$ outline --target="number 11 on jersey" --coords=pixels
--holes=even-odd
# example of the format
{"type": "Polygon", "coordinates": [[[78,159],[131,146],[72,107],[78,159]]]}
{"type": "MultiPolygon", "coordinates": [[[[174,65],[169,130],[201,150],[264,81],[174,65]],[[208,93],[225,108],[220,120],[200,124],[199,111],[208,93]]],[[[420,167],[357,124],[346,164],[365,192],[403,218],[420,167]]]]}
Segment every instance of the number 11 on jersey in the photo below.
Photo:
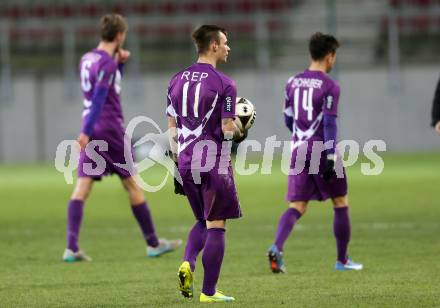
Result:
{"type": "MultiPolygon", "coordinates": [[[[188,95],[189,81],[188,81],[184,83],[183,88],[182,107],[182,115],[183,117],[187,117],[188,111],[187,112],[188,106],[187,108],[188,100],[188,95]]],[[[194,117],[198,117],[198,110],[200,94],[201,82],[197,83],[195,92],[194,103],[193,107],[194,117]]]]}

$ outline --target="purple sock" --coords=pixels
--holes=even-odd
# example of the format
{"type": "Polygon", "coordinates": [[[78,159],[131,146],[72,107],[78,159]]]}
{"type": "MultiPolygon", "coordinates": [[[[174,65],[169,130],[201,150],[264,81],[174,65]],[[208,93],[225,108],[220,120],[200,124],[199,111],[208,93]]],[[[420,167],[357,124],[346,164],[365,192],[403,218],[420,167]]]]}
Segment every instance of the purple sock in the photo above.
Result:
{"type": "Polygon", "coordinates": [[[204,276],[202,292],[206,295],[211,296],[216,293],[216,285],[219,277],[220,271],[221,266],[224,254],[225,244],[225,229],[219,228],[212,228],[207,230],[207,236],[206,240],[203,254],[202,259],[204,270],[204,276]]]}
{"type": "Polygon", "coordinates": [[[284,244],[292,230],[297,220],[301,217],[301,213],[297,210],[293,208],[288,208],[281,217],[279,222],[278,227],[275,238],[275,244],[280,251],[283,251],[283,248],[284,244]]]}
{"type": "Polygon", "coordinates": [[[82,220],[83,214],[83,210],[84,202],[81,200],[73,200],[73,199],[69,201],[67,213],[67,248],[75,252],[79,251],[78,241],[80,228],[82,220]]]}
{"type": "Polygon", "coordinates": [[[184,257],[184,261],[188,261],[190,264],[192,272],[195,270],[195,265],[197,256],[204,247],[207,235],[206,222],[204,221],[197,221],[191,230],[188,236],[184,257]]]}
{"type": "Polygon", "coordinates": [[[351,234],[351,229],[349,215],[348,206],[346,207],[338,208],[334,208],[334,221],[333,226],[334,234],[336,239],[337,253],[337,259],[344,264],[347,260],[347,249],[351,234]]]}
{"type": "Polygon", "coordinates": [[[143,235],[148,245],[156,248],[159,244],[157,236],[156,236],[153,222],[150,211],[145,201],[138,205],[132,205],[131,207],[134,215],[143,233],[143,235]]]}

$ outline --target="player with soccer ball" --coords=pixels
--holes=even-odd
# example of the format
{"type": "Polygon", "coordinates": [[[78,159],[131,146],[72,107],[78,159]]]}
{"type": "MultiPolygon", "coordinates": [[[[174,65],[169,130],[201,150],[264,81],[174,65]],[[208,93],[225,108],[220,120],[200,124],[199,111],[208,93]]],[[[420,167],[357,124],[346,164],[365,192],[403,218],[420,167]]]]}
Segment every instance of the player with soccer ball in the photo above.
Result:
{"type": "Polygon", "coordinates": [[[200,302],[227,302],[234,301],[233,297],[227,296],[216,289],[225,249],[225,232],[226,220],[238,218],[242,215],[234,181],[229,152],[221,150],[225,145],[230,147],[232,140],[239,141],[244,139],[255,118],[253,108],[243,99],[239,103],[248,107],[242,109],[244,117],[239,120],[236,116],[236,103],[237,89],[234,81],[216,68],[219,63],[226,62],[230,49],[227,43],[227,34],[224,28],[212,25],[203,25],[192,34],[198,53],[197,62],[173,76],[169,84],[167,106],[168,126],[171,133],[171,147],[182,181],[182,185],[175,179],[175,192],[186,195],[196,219],[196,222],[189,233],[182,263],[178,271],[179,289],[184,297],[192,298],[196,258],[203,248],[202,262],[204,269],[203,289],[200,298],[200,302]]]}

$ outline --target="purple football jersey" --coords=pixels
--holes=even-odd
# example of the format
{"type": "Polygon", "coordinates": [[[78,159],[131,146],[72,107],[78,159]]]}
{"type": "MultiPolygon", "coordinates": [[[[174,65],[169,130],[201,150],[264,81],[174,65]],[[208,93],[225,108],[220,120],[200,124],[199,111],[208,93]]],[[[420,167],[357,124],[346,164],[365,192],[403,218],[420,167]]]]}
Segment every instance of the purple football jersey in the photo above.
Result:
{"type": "Polygon", "coordinates": [[[167,116],[176,118],[178,134],[178,147],[179,169],[190,169],[195,166],[205,166],[207,157],[215,159],[215,167],[217,167],[221,151],[222,143],[224,138],[222,130],[221,120],[224,118],[235,118],[235,104],[237,92],[235,82],[227,76],[215,69],[212,65],[204,63],[196,63],[178,73],[171,79],[168,89],[167,110],[167,116]],[[194,152],[195,145],[200,141],[208,142],[216,147],[209,146],[203,147],[203,151],[199,148],[194,152]]]}
{"type": "Polygon", "coordinates": [[[308,142],[308,156],[311,152],[313,141],[324,141],[324,135],[322,121],[324,115],[337,115],[338,104],[340,92],[340,88],[337,82],[333,80],[325,73],[318,71],[305,70],[305,71],[290,78],[287,83],[285,90],[285,106],[284,113],[289,116],[293,117],[293,148],[295,149],[305,142],[308,142]]]}
{"type": "Polygon", "coordinates": [[[84,98],[83,125],[89,113],[92,105],[92,99],[94,91],[97,87],[105,87],[109,88],[107,98],[103,106],[101,113],[94,126],[94,131],[103,131],[115,129],[124,129],[124,124],[120,96],[121,86],[120,88],[121,75],[116,62],[108,53],[102,50],[95,49],[85,54],[81,59],[79,69],[80,69],[81,85],[84,98]]]}
{"type": "MultiPolygon", "coordinates": [[[[287,83],[285,91],[285,108],[284,113],[288,116],[293,117],[293,148],[290,169],[294,168],[300,151],[307,149],[306,160],[310,160],[312,156],[313,144],[315,141],[324,142],[324,131],[322,121],[324,115],[330,115],[337,116],[338,104],[340,92],[340,86],[325,73],[318,71],[305,70],[304,72],[290,78],[287,83]]],[[[314,167],[307,166],[301,173],[288,175],[288,190],[286,196],[288,202],[316,200],[322,201],[331,198],[343,196],[347,195],[347,180],[345,175],[341,178],[336,178],[329,181],[324,180],[321,173],[325,165],[325,150],[318,159],[317,173],[311,171],[314,167]]]]}
{"type": "Polygon", "coordinates": [[[102,175],[117,174],[122,178],[126,178],[132,175],[136,171],[131,161],[126,161],[125,156],[124,149],[131,146],[130,142],[124,135],[124,121],[122,111],[120,96],[121,87],[120,89],[121,73],[116,62],[109,54],[102,50],[95,49],[85,54],[81,59],[80,64],[81,87],[84,97],[83,124],[83,130],[92,106],[92,100],[95,90],[99,87],[103,87],[108,88],[108,92],[100,114],[93,126],[93,130],[91,134],[91,140],[102,140],[106,142],[108,146],[107,151],[102,151],[95,148],[96,152],[105,160],[105,168],[100,171],[93,171],[93,173],[87,170],[86,166],[91,164],[95,169],[96,165],[95,160],[87,156],[85,151],[81,151],[78,172],[78,177],[91,177],[95,179],[101,179],[102,175]],[[125,163],[129,164],[129,170],[119,167],[119,163],[125,163]]]}

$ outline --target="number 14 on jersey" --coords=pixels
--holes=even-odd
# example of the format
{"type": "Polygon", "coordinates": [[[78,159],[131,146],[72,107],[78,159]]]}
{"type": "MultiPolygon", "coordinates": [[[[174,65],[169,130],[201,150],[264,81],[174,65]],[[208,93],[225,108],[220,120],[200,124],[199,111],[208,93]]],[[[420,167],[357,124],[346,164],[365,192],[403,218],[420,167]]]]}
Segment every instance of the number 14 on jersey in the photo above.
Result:
{"type": "Polygon", "coordinates": [[[301,105],[303,110],[307,112],[307,120],[312,121],[313,119],[313,88],[295,88],[294,93],[294,114],[295,120],[298,120],[299,112],[300,92],[302,89],[302,103],[301,105]]]}

